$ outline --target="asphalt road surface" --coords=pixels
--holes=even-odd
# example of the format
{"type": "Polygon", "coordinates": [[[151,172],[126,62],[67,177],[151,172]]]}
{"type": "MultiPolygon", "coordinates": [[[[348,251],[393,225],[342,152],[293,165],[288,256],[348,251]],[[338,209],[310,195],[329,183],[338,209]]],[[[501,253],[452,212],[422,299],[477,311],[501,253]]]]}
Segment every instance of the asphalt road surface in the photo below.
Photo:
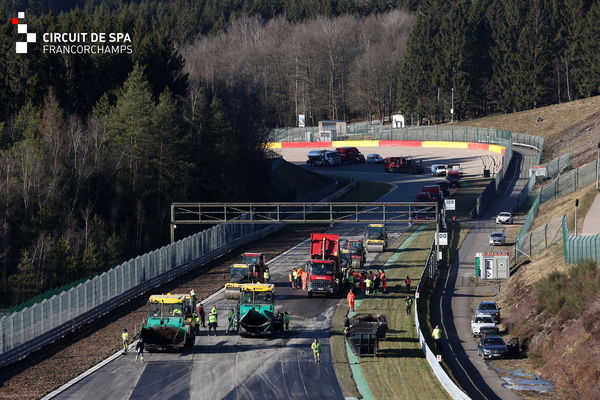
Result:
{"type": "MultiPolygon", "coordinates": [[[[235,303],[220,296],[214,303],[219,310],[219,325],[218,336],[207,337],[205,332],[197,338],[194,346],[183,353],[146,353],[145,363],[136,363],[133,354],[120,357],[59,394],[56,399],[225,399],[343,399],[331,361],[329,347],[329,329],[337,300],[319,297],[307,298],[303,291],[289,289],[287,281],[287,273],[291,267],[303,264],[308,258],[308,243],[304,242],[274,260],[269,266],[276,289],[275,307],[292,315],[291,332],[271,338],[244,338],[225,334],[226,312],[235,303]],[[316,337],[324,344],[321,365],[314,364],[310,343],[316,337]]],[[[393,184],[396,188],[378,200],[383,201],[413,201],[421,186],[441,180],[428,174],[418,175],[385,174],[381,165],[346,165],[332,168],[313,168],[315,172],[331,175],[345,176],[360,180],[380,181],[393,184]]],[[[419,149],[429,162],[461,162],[466,174],[479,174],[483,168],[479,156],[491,154],[483,151],[448,149],[419,149]]],[[[364,226],[338,224],[332,231],[343,236],[362,237],[364,226]]],[[[372,149],[386,157],[384,150],[393,153],[388,155],[405,155],[414,153],[416,148],[372,149]]],[[[303,164],[306,151],[298,152],[282,153],[287,160],[303,164]]],[[[407,229],[405,225],[388,226],[388,231],[394,236],[407,229]]],[[[210,309],[213,304],[209,302],[204,309],[210,309]]],[[[367,262],[372,261],[372,255],[368,255],[367,262]]]]}
{"type": "MultiPolygon", "coordinates": [[[[444,334],[442,357],[449,366],[462,387],[472,399],[496,399],[511,400],[520,398],[515,391],[502,387],[503,382],[495,371],[488,367],[489,361],[484,361],[477,353],[477,340],[473,338],[470,328],[470,321],[474,313],[474,298],[485,295],[485,288],[478,287],[472,279],[475,275],[475,252],[510,252],[510,247],[491,247],[488,243],[489,233],[496,231],[504,231],[503,227],[495,224],[495,216],[502,211],[510,211],[516,204],[518,195],[527,183],[530,167],[535,161],[535,151],[516,147],[513,151],[513,160],[506,175],[511,178],[500,187],[500,195],[487,209],[482,219],[475,221],[475,228],[471,230],[460,248],[456,262],[441,278],[443,284],[438,287],[431,304],[437,305],[432,308],[432,320],[434,324],[441,320],[440,326],[444,334]]],[[[490,288],[495,292],[494,287],[488,287],[488,297],[490,288]]]]}

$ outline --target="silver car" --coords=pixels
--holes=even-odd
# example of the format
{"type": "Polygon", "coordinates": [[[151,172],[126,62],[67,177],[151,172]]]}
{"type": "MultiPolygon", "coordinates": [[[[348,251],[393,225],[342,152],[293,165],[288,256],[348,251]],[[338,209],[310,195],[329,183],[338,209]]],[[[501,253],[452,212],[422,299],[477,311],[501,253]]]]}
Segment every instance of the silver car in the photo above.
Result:
{"type": "Polygon", "coordinates": [[[367,157],[366,162],[370,164],[380,164],[384,162],[384,160],[379,154],[371,153],[373,154],[368,154],[367,157]]]}
{"type": "Polygon", "coordinates": [[[505,236],[503,232],[494,232],[490,234],[489,239],[489,245],[493,246],[500,245],[504,245],[506,244],[506,240],[505,236]]]}

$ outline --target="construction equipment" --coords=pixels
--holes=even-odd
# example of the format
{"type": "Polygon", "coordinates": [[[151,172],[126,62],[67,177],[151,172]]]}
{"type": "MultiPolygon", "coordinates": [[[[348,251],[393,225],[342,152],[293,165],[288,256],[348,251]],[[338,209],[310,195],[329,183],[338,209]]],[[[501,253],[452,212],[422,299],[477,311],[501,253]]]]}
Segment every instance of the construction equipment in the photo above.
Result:
{"type": "Polygon", "coordinates": [[[345,248],[351,251],[352,257],[351,265],[353,269],[359,269],[364,267],[366,256],[366,252],[364,246],[364,242],[360,239],[348,239],[345,244],[345,248]]]}
{"type": "MultiPolygon", "coordinates": [[[[262,253],[242,253],[242,263],[234,264],[230,267],[230,274],[229,283],[260,283],[264,282],[265,258],[262,253]]],[[[226,299],[235,300],[239,299],[240,293],[238,286],[226,287],[225,290],[225,295],[226,299]]]]}
{"type": "Polygon", "coordinates": [[[409,157],[388,157],[384,159],[384,168],[385,172],[392,173],[422,174],[424,170],[422,160],[418,161],[409,157]]]}
{"type": "Polygon", "coordinates": [[[314,294],[323,294],[335,297],[339,294],[342,277],[342,272],[340,266],[339,243],[339,235],[335,234],[322,234],[312,233],[311,238],[310,253],[311,257],[310,261],[306,263],[306,270],[308,274],[307,285],[307,292],[309,298],[314,294]]]}
{"type": "Polygon", "coordinates": [[[367,252],[384,252],[387,248],[387,242],[388,240],[387,235],[386,228],[384,224],[368,224],[367,230],[365,234],[366,238],[366,246],[367,252]]]}
{"type": "Polygon", "coordinates": [[[151,295],[148,302],[149,313],[144,325],[142,327],[140,333],[140,338],[144,340],[147,351],[163,350],[180,350],[186,346],[193,345],[195,340],[195,335],[198,329],[195,323],[195,317],[196,303],[194,298],[186,294],[168,294],[164,295],[151,295]]]}
{"type": "MultiPolygon", "coordinates": [[[[237,284],[243,283],[247,283],[252,282],[252,275],[250,266],[247,264],[235,264],[230,267],[230,275],[229,282],[237,284]]],[[[239,299],[240,295],[240,291],[238,286],[234,286],[228,287],[226,284],[225,289],[225,295],[226,299],[233,300],[239,299]]]]}
{"type": "Polygon", "coordinates": [[[242,263],[248,265],[250,269],[250,277],[252,282],[257,282],[264,283],[265,259],[263,253],[242,253],[242,263]]]}
{"type": "Polygon", "coordinates": [[[277,331],[283,330],[283,321],[282,316],[276,315],[274,308],[274,284],[268,284],[253,283],[243,284],[227,283],[226,288],[237,287],[240,294],[236,314],[237,327],[238,331],[241,336],[253,336],[270,335],[277,331]]]}

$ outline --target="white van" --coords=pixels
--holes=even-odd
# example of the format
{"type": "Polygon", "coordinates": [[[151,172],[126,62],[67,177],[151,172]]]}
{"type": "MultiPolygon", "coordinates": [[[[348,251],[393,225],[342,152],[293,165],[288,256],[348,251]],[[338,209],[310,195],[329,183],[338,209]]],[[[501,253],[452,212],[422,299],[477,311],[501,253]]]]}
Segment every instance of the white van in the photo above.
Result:
{"type": "Polygon", "coordinates": [[[322,150],[313,150],[313,151],[308,152],[307,158],[308,156],[307,164],[314,166],[335,166],[341,164],[341,159],[340,155],[338,151],[322,150]]]}
{"type": "Polygon", "coordinates": [[[446,166],[443,164],[434,164],[431,166],[431,170],[432,176],[445,176],[446,174],[446,166]]]}

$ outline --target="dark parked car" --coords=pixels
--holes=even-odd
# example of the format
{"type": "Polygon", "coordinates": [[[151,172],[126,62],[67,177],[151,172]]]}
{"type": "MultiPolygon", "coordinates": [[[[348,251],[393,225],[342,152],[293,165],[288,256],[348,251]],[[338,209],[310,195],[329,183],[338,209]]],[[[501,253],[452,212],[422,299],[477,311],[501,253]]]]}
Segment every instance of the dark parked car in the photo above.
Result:
{"type": "Polygon", "coordinates": [[[485,359],[496,358],[503,358],[519,353],[519,342],[518,338],[513,338],[507,345],[500,336],[494,335],[482,335],[478,344],[478,354],[485,359]]]}

